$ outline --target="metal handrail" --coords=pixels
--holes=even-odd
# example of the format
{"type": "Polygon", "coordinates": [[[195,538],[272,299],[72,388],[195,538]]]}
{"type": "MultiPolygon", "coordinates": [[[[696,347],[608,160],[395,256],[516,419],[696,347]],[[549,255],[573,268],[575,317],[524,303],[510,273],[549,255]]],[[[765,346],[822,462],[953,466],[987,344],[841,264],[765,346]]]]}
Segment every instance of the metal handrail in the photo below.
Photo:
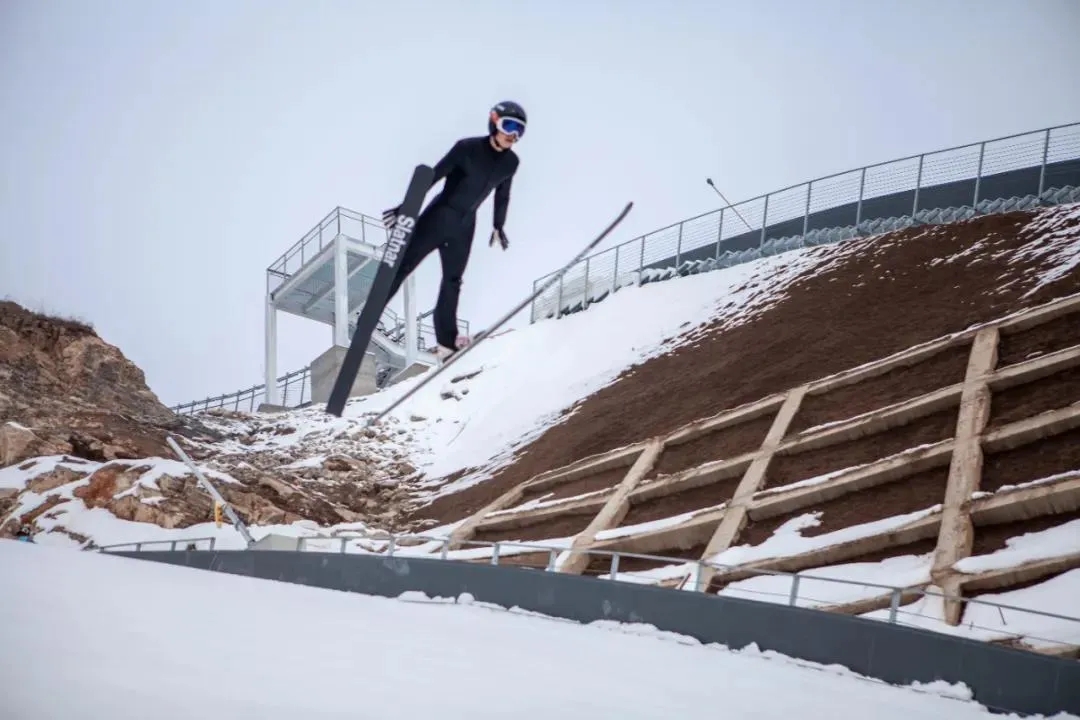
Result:
{"type": "MultiPolygon", "coordinates": [[[[795,249],[793,240],[815,234],[814,243],[819,243],[824,235],[850,227],[810,227],[811,217],[849,205],[857,206],[851,226],[862,233],[865,224],[882,219],[863,216],[863,204],[891,194],[915,192],[911,206],[894,219],[910,219],[943,209],[931,203],[920,205],[920,192],[957,182],[974,183],[970,206],[973,213],[995,211],[985,206],[1003,198],[980,193],[983,179],[1005,172],[1039,169],[1037,181],[1032,177],[1029,189],[1036,203],[1053,204],[1046,191],[1058,188],[1047,183],[1047,166],[1052,163],[1080,161],[1080,136],[1074,137],[1072,131],[1080,130],[1080,123],[1069,123],[874,163],[857,168],[821,176],[673,223],[609,248],[593,253],[572,267],[551,293],[555,298],[554,317],[560,317],[566,308],[565,299],[585,309],[594,301],[590,285],[595,285],[600,298],[627,285],[640,284],[645,270],[660,261],[645,262],[646,251],[662,252],[678,266],[686,253],[700,254],[715,244],[714,265],[737,264],[755,259],[739,249],[721,252],[724,243],[737,240],[743,245],[744,236],[759,235],[756,250],[771,253],[795,249]],[[1051,134],[1057,131],[1070,132],[1053,147],[1054,152],[1063,151],[1065,158],[1051,157],[1051,134]],[[567,277],[583,274],[584,289],[564,290],[567,277]],[[858,187],[857,194],[827,184],[845,177],[858,187]],[[1015,144],[999,148],[990,146],[1020,138],[1031,139],[1032,148],[1015,144]],[[712,238],[703,244],[687,245],[684,236],[695,234],[712,238]],[[900,172],[878,177],[873,171],[893,165],[900,166],[900,172]],[[970,157],[949,158],[949,154],[978,148],[970,157]],[[740,221],[735,231],[730,230],[736,219],[724,217],[727,210],[735,211],[740,221]],[[608,264],[614,252],[613,268],[596,270],[595,266],[602,259],[608,264]],[[639,276],[627,282],[620,282],[620,274],[639,276]],[[703,218],[717,218],[698,227],[692,225],[703,218]],[[801,231],[785,227],[801,220],[801,231]],[[754,210],[749,225],[745,219],[750,208],[754,210]],[[674,243],[674,252],[658,247],[674,243]],[[796,190],[801,191],[798,197],[784,195],[796,190]],[[623,251],[635,246],[630,258],[623,251]],[[956,170],[969,164],[977,169],[956,170]],[[876,184],[889,189],[867,187],[876,184]],[[813,203],[816,188],[818,204],[813,203]]],[[[535,322],[548,314],[537,309],[550,304],[552,296],[534,299],[530,321],[535,322]]],[[[534,290],[553,276],[552,272],[534,280],[534,290]]]]}
{"type": "MultiPolygon", "coordinates": [[[[779,576],[791,578],[792,583],[788,604],[795,607],[799,598],[798,589],[800,581],[809,580],[865,587],[878,588],[890,594],[889,623],[896,624],[898,615],[911,615],[899,609],[903,595],[915,594],[980,605],[1072,622],[1080,623],[1080,618],[1066,615],[947,593],[920,586],[897,586],[878,583],[767,569],[724,564],[660,555],[587,548],[583,549],[562,548],[530,542],[465,540],[461,546],[492,547],[491,565],[499,565],[499,549],[505,547],[531,549],[547,552],[549,556],[545,572],[556,572],[558,556],[564,553],[612,557],[611,570],[608,576],[613,582],[618,579],[619,558],[641,559],[676,565],[695,566],[694,578],[700,579],[703,568],[743,572],[751,576],[779,576]]],[[[349,542],[367,541],[384,542],[386,553],[375,551],[370,553],[392,557],[403,541],[422,540],[441,544],[438,559],[454,562],[471,562],[467,560],[449,556],[450,537],[408,533],[364,533],[357,535],[296,537],[296,552],[322,551],[318,548],[308,549],[309,543],[332,541],[340,544],[340,553],[346,553],[349,542]]],[[[215,545],[213,536],[187,540],[173,540],[115,544],[93,548],[100,553],[134,547],[137,553],[146,545],[168,544],[174,552],[178,544],[208,542],[212,551],[215,545]]],[[[404,557],[430,558],[432,553],[428,552],[404,557]]],[[[696,582],[692,591],[701,592],[706,591],[696,582]]],[[[1027,637],[1063,644],[1061,640],[1027,637]]],[[[990,631],[1001,632],[1001,628],[980,628],[990,631]]],[[[805,609],[828,612],[816,606],[805,609]]]]}

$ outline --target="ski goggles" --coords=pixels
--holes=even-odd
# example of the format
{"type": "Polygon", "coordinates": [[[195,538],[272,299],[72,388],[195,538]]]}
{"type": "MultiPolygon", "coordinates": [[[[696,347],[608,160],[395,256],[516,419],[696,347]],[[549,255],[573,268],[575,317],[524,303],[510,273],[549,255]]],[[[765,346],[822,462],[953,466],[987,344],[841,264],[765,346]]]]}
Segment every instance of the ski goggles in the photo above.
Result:
{"type": "Polygon", "coordinates": [[[498,117],[495,122],[496,128],[502,133],[515,136],[519,139],[522,137],[525,131],[525,123],[518,119],[507,117],[498,117]]]}

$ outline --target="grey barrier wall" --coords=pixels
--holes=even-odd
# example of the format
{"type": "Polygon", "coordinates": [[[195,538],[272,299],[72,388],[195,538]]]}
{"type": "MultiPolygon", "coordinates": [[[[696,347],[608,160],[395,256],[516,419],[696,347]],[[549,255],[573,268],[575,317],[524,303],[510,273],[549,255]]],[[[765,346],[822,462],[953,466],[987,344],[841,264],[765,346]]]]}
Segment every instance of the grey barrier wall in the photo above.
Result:
{"type": "Polygon", "coordinates": [[[997,712],[1052,715],[1061,712],[1080,714],[1080,662],[878,621],[796,607],[531,569],[435,559],[353,554],[261,550],[257,551],[175,551],[109,552],[115,555],[252,577],[394,598],[407,591],[420,591],[431,597],[455,597],[468,592],[478,601],[586,623],[598,620],[651,624],[660,629],[689,636],[703,643],[717,643],[737,649],[756,642],[758,648],[817,663],[841,665],[860,674],[898,685],[939,680],[968,685],[976,701],[997,712]]]}

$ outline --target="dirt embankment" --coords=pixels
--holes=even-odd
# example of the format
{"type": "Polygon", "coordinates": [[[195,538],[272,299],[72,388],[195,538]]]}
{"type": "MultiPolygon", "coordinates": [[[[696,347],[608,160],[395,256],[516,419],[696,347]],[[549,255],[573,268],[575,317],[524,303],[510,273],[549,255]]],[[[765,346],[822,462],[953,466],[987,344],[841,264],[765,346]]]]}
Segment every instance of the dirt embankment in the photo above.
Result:
{"type": "MultiPolygon", "coordinates": [[[[414,517],[450,522],[471,514],[510,488],[538,474],[580,458],[671,431],[685,423],[902,350],[1027,307],[1080,291],[1080,269],[1070,266],[1037,288],[1043,273],[1061,263],[1043,242],[1048,217],[1058,217],[1056,237],[1080,236],[1080,217],[1066,217],[1067,208],[980,217],[949,225],[920,227],[810,250],[833,259],[790,285],[782,298],[751,323],[733,326],[723,322],[706,328],[672,352],[632,368],[607,387],[583,400],[571,415],[521,451],[520,460],[498,472],[492,479],[419,508],[414,517]]],[[[931,374],[954,377],[962,359],[948,354],[939,358],[940,370],[931,374]]]]}

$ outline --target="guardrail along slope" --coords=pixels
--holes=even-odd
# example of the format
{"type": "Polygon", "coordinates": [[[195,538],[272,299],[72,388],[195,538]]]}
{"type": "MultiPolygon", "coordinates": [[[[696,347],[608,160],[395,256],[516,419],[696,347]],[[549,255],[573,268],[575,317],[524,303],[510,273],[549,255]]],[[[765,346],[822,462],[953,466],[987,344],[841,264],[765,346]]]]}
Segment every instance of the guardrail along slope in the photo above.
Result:
{"type": "MultiPolygon", "coordinates": [[[[657,563],[624,558],[619,573],[641,573],[639,580],[669,585],[704,584],[712,592],[748,586],[749,569],[801,570],[859,563],[897,584],[977,596],[1080,575],[1080,250],[1080,205],[999,216],[851,241],[834,252],[825,269],[794,283],[786,295],[752,324],[725,323],[702,331],[696,341],[629,371],[524,450],[520,459],[491,480],[438,500],[421,512],[445,522],[464,519],[452,536],[456,547],[466,540],[563,540],[563,546],[660,554],[730,565],[732,569],[694,578],[691,565],[656,568],[657,563]]],[[[866,591],[816,604],[855,615],[888,610],[889,596],[866,591]]],[[[607,561],[569,552],[560,559],[561,571],[604,575],[607,561]]],[[[500,560],[545,567],[549,554],[520,552],[500,560]]],[[[964,609],[951,600],[938,613],[955,625],[964,609]]]]}

